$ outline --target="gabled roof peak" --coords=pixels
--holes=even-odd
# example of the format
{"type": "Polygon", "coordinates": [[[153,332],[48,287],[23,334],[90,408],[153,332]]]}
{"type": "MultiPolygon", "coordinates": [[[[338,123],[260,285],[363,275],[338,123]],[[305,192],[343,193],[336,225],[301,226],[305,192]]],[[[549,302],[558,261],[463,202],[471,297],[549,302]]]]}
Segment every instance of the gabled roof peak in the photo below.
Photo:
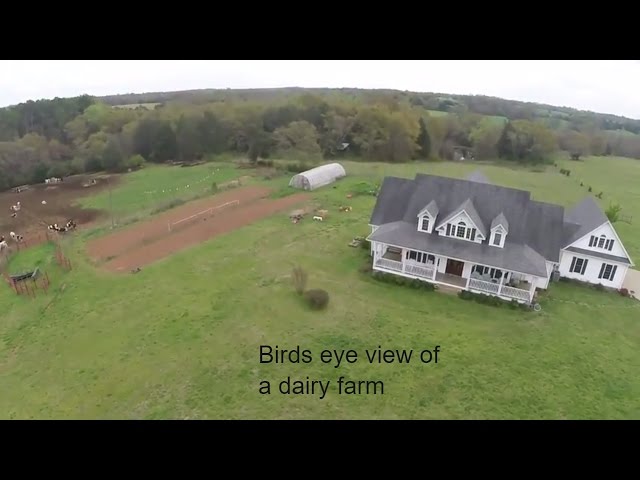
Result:
{"type": "Polygon", "coordinates": [[[435,219],[439,213],[439,209],[435,200],[431,200],[418,214],[418,217],[423,215],[426,213],[435,219]]]}
{"type": "Polygon", "coordinates": [[[509,227],[509,224],[506,218],[503,213],[502,211],[501,213],[496,216],[492,221],[491,226],[491,230],[501,225],[508,234],[509,227]]]}
{"type": "Polygon", "coordinates": [[[475,225],[481,235],[486,237],[486,230],[484,225],[471,199],[467,198],[465,201],[456,208],[444,219],[440,222],[440,226],[446,223],[453,218],[464,211],[470,219],[475,225]]]}

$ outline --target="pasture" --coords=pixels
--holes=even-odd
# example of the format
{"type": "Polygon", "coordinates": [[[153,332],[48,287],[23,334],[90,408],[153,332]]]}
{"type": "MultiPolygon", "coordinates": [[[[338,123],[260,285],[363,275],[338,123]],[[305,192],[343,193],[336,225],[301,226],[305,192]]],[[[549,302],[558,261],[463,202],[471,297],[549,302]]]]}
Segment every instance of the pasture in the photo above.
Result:
{"type": "MultiPolygon", "coordinates": [[[[376,198],[363,194],[346,199],[362,182],[377,183],[386,175],[412,176],[418,171],[461,177],[480,167],[493,182],[532,190],[535,199],[571,205],[587,193],[576,175],[604,190],[603,203],[616,198],[627,212],[640,208],[637,187],[640,165],[629,159],[588,159],[584,162],[557,162],[573,172],[566,178],[552,166],[543,171],[494,165],[439,163],[397,165],[343,162],[349,177],[311,193],[312,203],[331,212],[324,222],[303,221],[293,225],[284,211],[184,249],[148,266],[136,275],[120,275],[96,268],[86,251],[98,234],[81,230],[66,240],[65,251],[75,264],[72,272],[53,272],[51,295],[28,299],[17,297],[7,288],[0,288],[0,377],[3,387],[0,397],[0,418],[93,418],[350,419],[415,418],[432,419],[639,418],[640,302],[592,289],[558,282],[541,298],[542,312],[534,313],[475,304],[441,292],[429,292],[381,283],[358,271],[368,260],[367,251],[347,246],[354,236],[368,234],[367,222],[376,198]],[[339,395],[333,386],[321,401],[317,395],[280,395],[276,385],[289,376],[292,380],[371,381],[384,381],[384,395],[339,395]],[[379,347],[394,349],[440,349],[439,364],[368,364],[363,351],[379,347]],[[309,288],[325,288],[331,297],[327,311],[310,311],[293,289],[289,276],[294,265],[301,265],[309,274],[309,288]],[[314,359],[311,364],[259,364],[259,345],[311,349],[314,359]],[[358,362],[334,368],[317,360],[322,349],[356,349],[360,355],[358,362]],[[272,381],[272,395],[259,394],[260,380],[272,381]],[[353,207],[351,212],[338,212],[343,204],[353,207]]],[[[156,167],[131,174],[112,190],[112,198],[137,199],[148,186],[147,174],[168,179],[177,168],[156,167]]],[[[635,261],[640,255],[638,218],[630,225],[617,228],[635,261]]],[[[11,260],[23,265],[50,262],[51,248],[44,245],[11,260]]],[[[258,177],[252,180],[287,193],[288,176],[265,182],[258,177]]],[[[104,191],[83,204],[102,209],[107,200],[104,191]]],[[[122,200],[121,215],[138,213],[122,200]]],[[[228,178],[247,173],[220,167],[228,178]]],[[[152,211],[152,203],[142,203],[143,211],[152,211]]]]}

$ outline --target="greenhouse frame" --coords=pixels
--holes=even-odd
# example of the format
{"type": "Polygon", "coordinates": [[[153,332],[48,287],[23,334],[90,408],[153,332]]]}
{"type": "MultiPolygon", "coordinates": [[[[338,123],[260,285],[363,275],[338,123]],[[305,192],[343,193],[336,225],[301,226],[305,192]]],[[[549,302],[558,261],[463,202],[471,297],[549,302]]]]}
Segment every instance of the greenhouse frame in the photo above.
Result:
{"type": "Polygon", "coordinates": [[[297,174],[292,177],[289,183],[289,186],[296,188],[307,190],[313,190],[332,183],[338,179],[346,176],[346,172],[342,165],[338,163],[331,163],[314,168],[297,174]]]}

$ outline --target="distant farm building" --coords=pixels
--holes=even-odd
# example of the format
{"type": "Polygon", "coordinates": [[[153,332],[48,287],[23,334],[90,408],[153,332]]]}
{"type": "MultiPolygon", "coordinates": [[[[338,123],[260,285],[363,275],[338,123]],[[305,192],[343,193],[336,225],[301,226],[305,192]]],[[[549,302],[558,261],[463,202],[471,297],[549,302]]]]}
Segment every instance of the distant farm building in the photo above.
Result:
{"type": "Polygon", "coordinates": [[[289,186],[296,188],[307,190],[313,190],[332,183],[338,179],[347,175],[342,165],[335,163],[324,165],[296,174],[290,180],[289,186]]]}

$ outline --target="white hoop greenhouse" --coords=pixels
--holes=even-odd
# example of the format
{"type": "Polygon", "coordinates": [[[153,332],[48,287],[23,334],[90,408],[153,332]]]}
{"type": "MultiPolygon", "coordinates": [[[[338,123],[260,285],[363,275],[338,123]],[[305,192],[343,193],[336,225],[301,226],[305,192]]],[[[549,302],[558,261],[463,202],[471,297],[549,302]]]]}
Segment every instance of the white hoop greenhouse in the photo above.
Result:
{"type": "Polygon", "coordinates": [[[335,163],[330,163],[332,164],[323,165],[295,175],[290,180],[289,186],[306,190],[314,190],[325,185],[333,183],[338,179],[347,175],[342,165],[335,163]]]}

